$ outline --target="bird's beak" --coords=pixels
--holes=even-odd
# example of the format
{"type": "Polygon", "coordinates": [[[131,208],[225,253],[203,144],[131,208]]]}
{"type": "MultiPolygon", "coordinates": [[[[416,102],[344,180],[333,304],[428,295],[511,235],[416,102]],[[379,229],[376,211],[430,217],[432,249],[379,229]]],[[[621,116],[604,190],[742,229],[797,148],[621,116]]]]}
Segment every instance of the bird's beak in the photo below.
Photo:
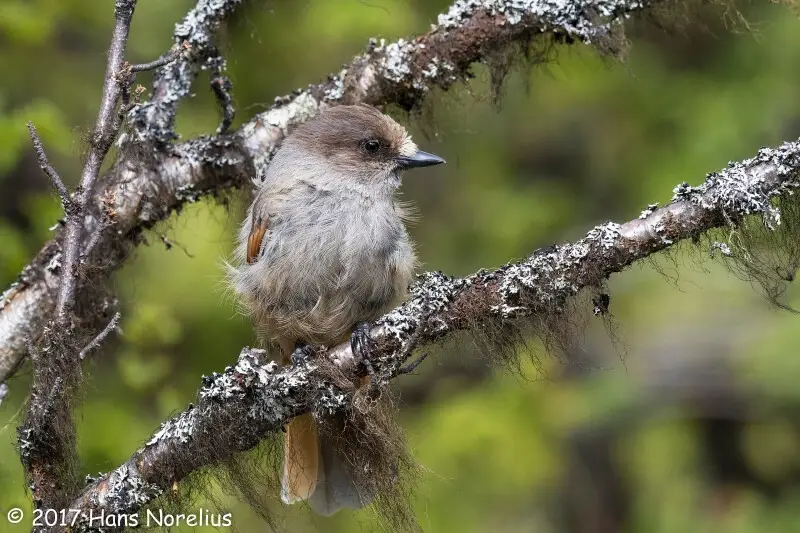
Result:
{"type": "Polygon", "coordinates": [[[398,156],[396,159],[399,169],[405,169],[430,166],[446,163],[444,159],[436,155],[419,150],[411,156],[398,156]]]}

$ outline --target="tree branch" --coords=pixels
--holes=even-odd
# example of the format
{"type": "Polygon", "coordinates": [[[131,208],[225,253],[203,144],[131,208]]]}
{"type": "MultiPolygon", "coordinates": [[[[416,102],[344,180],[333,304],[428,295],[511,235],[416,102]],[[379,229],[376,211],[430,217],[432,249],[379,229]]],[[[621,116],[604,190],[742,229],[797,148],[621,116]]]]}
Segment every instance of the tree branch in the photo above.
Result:
{"type": "Polygon", "coordinates": [[[117,329],[121,317],[121,313],[117,312],[115,314],[106,326],[79,354],[79,359],[83,360],[93,350],[99,347],[112,332],[117,329]]]}
{"type": "MultiPolygon", "coordinates": [[[[168,150],[132,149],[105,176],[106,196],[115,199],[116,222],[113,230],[104,231],[96,248],[104,251],[102,276],[119,267],[128,255],[118,236],[125,236],[128,244],[139,242],[141,233],[185,204],[263,176],[274,150],[293,127],[316,114],[321,106],[361,102],[377,105],[395,104],[407,109],[417,108],[434,89],[448,90],[454,83],[469,78],[471,65],[502,49],[539,38],[602,45],[603,50],[620,51],[611,45],[625,41],[616,31],[624,20],[660,1],[604,0],[588,4],[580,0],[552,3],[541,0],[487,0],[483,2],[456,2],[426,34],[411,40],[401,39],[393,43],[371,41],[367,52],[352,59],[344,69],[323,83],[312,85],[289,96],[278,98],[270,110],[257,115],[234,133],[205,137],[170,146],[168,150]]],[[[61,229],[0,299],[0,384],[10,377],[25,353],[25,339],[40,331],[54,304],[57,278],[48,266],[57,258],[61,229]]],[[[140,138],[158,145],[176,137],[173,130],[177,101],[188,94],[197,69],[184,54],[177,61],[159,69],[151,101],[131,111],[131,121],[140,138]]],[[[204,47],[210,43],[209,32],[239,3],[201,0],[176,30],[176,41],[204,47]]],[[[85,235],[93,233],[99,222],[87,216],[85,235]]]]}
{"type": "MultiPolygon", "coordinates": [[[[63,255],[55,315],[48,323],[37,349],[31,341],[28,349],[34,359],[33,379],[25,419],[18,429],[18,440],[20,456],[36,507],[58,509],[70,501],[78,487],[76,439],[73,418],[73,395],[80,382],[80,357],[84,353],[74,345],[82,341],[81,318],[74,312],[76,305],[76,280],[84,243],[85,217],[91,206],[100,169],[117,134],[117,107],[123,81],[118,77],[125,62],[124,55],[136,0],[116,0],[114,14],[115,22],[109,49],[100,107],[80,183],[72,198],[62,197],[66,214],[64,235],[61,244],[63,255]]],[[[28,124],[43,170],[48,165],[34,128],[28,124]]]]}
{"type": "MultiPolygon", "coordinates": [[[[580,241],[541,249],[521,263],[511,263],[493,271],[482,271],[465,278],[451,278],[439,273],[424,274],[412,288],[410,299],[377,321],[370,332],[375,348],[369,359],[377,379],[388,380],[402,374],[411,353],[410,345],[429,345],[464,329],[485,333],[522,323],[542,325],[564,317],[571,300],[582,290],[602,290],[608,277],[685,239],[695,239],[712,228],[739,226],[748,216],[759,215],[767,226],[778,224],[779,215],[774,204],[776,197],[796,202],[791,196],[800,186],[800,140],[772,149],[763,149],[753,158],[731,165],[723,171],[709,175],[703,185],[693,188],[684,183],[675,188],[673,200],[662,208],[650,207],[637,219],[622,224],[610,223],[595,227],[580,241]]],[[[351,397],[331,381],[321,364],[311,361],[280,369],[274,362],[264,363],[262,351],[244,348],[235,366],[205,379],[196,404],[160,426],[152,438],[125,463],[89,486],[70,507],[83,510],[94,509],[114,513],[133,513],[194,470],[211,465],[257,445],[266,435],[279,430],[292,417],[309,410],[324,416],[345,407],[351,397]]],[[[329,358],[351,376],[366,374],[366,369],[356,363],[349,342],[317,355],[329,358]]]]}
{"type": "Polygon", "coordinates": [[[32,122],[28,122],[27,125],[37,158],[39,165],[43,172],[47,175],[60,197],[64,209],[67,210],[70,203],[70,195],[63,181],[51,163],[50,163],[36,129],[32,122]]]}
{"type": "Polygon", "coordinates": [[[164,66],[157,71],[154,82],[153,95],[150,101],[134,109],[130,115],[130,121],[139,139],[160,145],[164,145],[179,137],[174,130],[178,102],[190,94],[192,85],[201,68],[207,68],[212,72],[211,86],[223,106],[223,124],[227,122],[229,114],[232,118],[232,108],[229,95],[230,83],[221,73],[225,68],[225,61],[220,54],[212,39],[213,34],[225,18],[239,6],[242,0],[198,0],[196,6],[188,12],[181,23],[176,26],[174,37],[176,50],[187,50],[184,54],[164,66]],[[219,91],[225,91],[226,98],[219,97],[219,91]],[[220,78],[226,79],[222,84],[216,80],[220,78]]]}
{"type": "Polygon", "coordinates": [[[115,24],[109,49],[100,107],[94,131],[91,137],[90,148],[81,177],[80,183],[67,213],[60,289],[56,302],[56,318],[63,327],[69,320],[69,314],[75,302],[76,271],[81,250],[84,216],[94,193],[95,184],[99,176],[100,168],[117,134],[115,127],[115,111],[121,92],[121,84],[118,76],[125,63],[124,57],[131,21],[137,0],[117,0],[115,8],[115,24]]]}
{"type": "Polygon", "coordinates": [[[175,45],[172,50],[153,61],[147,63],[130,65],[129,70],[134,73],[138,72],[142,72],[155,69],[167,65],[178,58],[181,52],[181,48],[175,45]]]}

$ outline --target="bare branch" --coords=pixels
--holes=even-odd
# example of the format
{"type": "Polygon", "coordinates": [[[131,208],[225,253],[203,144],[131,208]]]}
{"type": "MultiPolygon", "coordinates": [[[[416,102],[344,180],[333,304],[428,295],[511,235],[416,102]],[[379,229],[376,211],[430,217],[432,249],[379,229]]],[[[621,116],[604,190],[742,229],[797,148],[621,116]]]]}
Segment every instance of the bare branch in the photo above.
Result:
{"type": "Polygon", "coordinates": [[[177,46],[174,46],[170,51],[154,61],[147,63],[130,65],[129,70],[134,73],[138,72],[142,72],[155,69],[169,64],[177,59],[181,52],[181,47],[177,46]]]}
{"type": "MultiPolygon", "coordinates": [[[[607,278],[636,262],[686,239],[693,239],[714,228],[728,226],[749,216],[760,216],[767,225],[775,221],[774,198],[788,198],[800,188],[800,140],[772,149],[762,149],[756,157],[733,165],[718,173],[711,174],[700,187],[677,186],[673,200],[664,207],[647,209],[640,218],[622,224],[608,223],[594,228],[580,241],[541,249],[522,262],[508,264],[494,271],[482,271],[465,278],[451,278],[439,273],[424,274],[412,289],[409,300],[374,323],[370,333],[374,348],[369,361],[378,379],[388,380],[406,372],[412,344],[429,345],[462,330],[500,328],[526,320],[536,322],[558,317],[581,290],[602,288],[607,278]]],[[[236,365],[205,379],[196,404],[160,426],[151,439],[126,462],[87,488],[69,507],[82,510],[97,509],[112,513],[133,513],[193,471],[256,446],[267,434],[278,431],[292,417],[307,411],[331,412],[345,407],[351,398],[330,382],[319,365],[307,360],[280,370],[274,362],[263,363],[263,351],[244,348],[236,365]],[[225,426],[225,433],[213,430],[225,426]],[[312,390],[323,391],[313,397],[312,390]]],[[[329,358],[351,375],[367,373],[363,365],[357,365],[349,341],[317,356],[329,358]]]]}
{"type": "MultiPolygon", "coordinates": [[[[532,1],[457,2],[429,32],[413,40],[399,40],[393,43],[372,42],[367,52],[352,59],[345,69],[323,82],[277,100],[272,109],[256,116],[233,134],[197,139],[170,147],[169,154],[157,153],[147,165],[133,157],[119,161],[104,180],[117,199],[116,233],[106,232],[97,247],[102,250],[124,234],[137,243],[139,234],[187,203],[227,188],[244,186],[254,177],[262,176],[274,151],[290,129],[317,113],[321,106],[360,102],[378,105],[396,104],[408,109],[418,107],[429,93],[437,88],[445,90],[456,82],[469,77],[471,64],[510,44],[534,38],[568,38],[568,42],[601,42],[620,22],[658,1],[606,0],[590,5],[578,0],[552,4],[532,1]]],[[[57,280],[46,267],[59,252],[52,242],[47,244],[0,301],[0,382],[4,381],[25,353],[24,337],[38,333],[53,307],[57,280]]],[[[188,94],[197,69],[183,56],[159,70],[151,101],[132,110],[132,123],[142,138],[164,143],[174,138],[173,128],[177,101],[188,94]]],[[[239,0],[225,2],[201,0],[176,31],[176,41],[189,43],[193,50],[202,43],[210,42],[209,33],[239,0]]],[[[119,253],[105,256],[106,275],[123,261],[127,254],[119,253]]],[[[96,220],[87,217],[87,224],[96,227],[96,220]]]]}
{"type": "Polygon", "coordinates": [[[70,198],[69,193],[65,185],[55,169],[50,163],[34,125],[29,121],[27,125],[37,158],[40,167],[44,173],[48,176],[61,199],[62,205],[66,210],[70,203],[70,198]]]}
{"type": "Polygon", "coordinates": [[[83,360],[90,352],[100,346],[111,333],[112,332],[117,329],[121,317],[121,313],[117,312],[102,331],[79,353],[79,359],[83,360]]]}
{"type": "Polygon", "coordinates": [[[68,322],[70,312],[75,300],[76,271],[81,251],[81,241],[84,228],[84,216],[102,165],[117,133],[115,115],[116,108],[121,92],[121,85],[118,75],[124,64],[124,57],[131,20],[137,0],[117,0],[115,8],[115,22],[109,51],[100,107],[94,131],[91,138],[90,149],[82,174],[79,187],[75,195],[72,212],[68,214],[66,222],[66,235],[63,246],[63,263],[60,289],[56,304],[56,316],[62,325],[68,322]]]}
{"type": "Polygon", "coordinates": [[[427,358],[429,354],[428,352],[424,352],[415,360],[405,366],[404,366],[397,370],[398,375],[410,374],[413,373],[416,368],[427,358]]]}

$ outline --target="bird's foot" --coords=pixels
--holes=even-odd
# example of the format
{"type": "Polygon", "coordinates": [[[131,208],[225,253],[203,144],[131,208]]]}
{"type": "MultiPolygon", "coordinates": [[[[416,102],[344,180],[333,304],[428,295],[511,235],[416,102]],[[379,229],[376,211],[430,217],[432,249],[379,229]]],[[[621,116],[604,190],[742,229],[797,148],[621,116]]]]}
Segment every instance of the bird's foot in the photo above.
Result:
{"type": "Polygon", "coordinates": [[[375,371],[369,359],[369,357],[374,347],[374,343],[370,335],[371,324],[367,322],[359,322],[354,329],[351,338],[351,349],[357,362],[364,366],[369,376],[374,375],[375,371]]]}
{"type": "Polygon", "coordinates": [[[295,348],[291,355],[291,361],[293,365],[298,365],[306,363],[307,361],[315,355],[315,351],[311,345],[303,344],[304,345],[298,344],[295,348]]]}

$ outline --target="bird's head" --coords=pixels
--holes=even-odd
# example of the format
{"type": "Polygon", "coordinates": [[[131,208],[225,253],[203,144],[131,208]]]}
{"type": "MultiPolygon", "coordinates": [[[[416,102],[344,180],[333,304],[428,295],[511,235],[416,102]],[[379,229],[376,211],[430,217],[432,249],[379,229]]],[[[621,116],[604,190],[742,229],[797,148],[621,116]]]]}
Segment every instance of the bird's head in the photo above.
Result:
{"type": "Polygon", "coordinates": [[[309,164],[325,167],[325,172],[316,172],[317,179],[336,181],[344,180],[357,182],[359,185],[396,188],[400,183],[400,173],[407,169],[440,164],[446,162],[441,157],[419,150],[404,127],[375,108],[367,105],[348,105],[328,108],[296,129],[287,141],[295,154],[307,154],[309,164]]]}

